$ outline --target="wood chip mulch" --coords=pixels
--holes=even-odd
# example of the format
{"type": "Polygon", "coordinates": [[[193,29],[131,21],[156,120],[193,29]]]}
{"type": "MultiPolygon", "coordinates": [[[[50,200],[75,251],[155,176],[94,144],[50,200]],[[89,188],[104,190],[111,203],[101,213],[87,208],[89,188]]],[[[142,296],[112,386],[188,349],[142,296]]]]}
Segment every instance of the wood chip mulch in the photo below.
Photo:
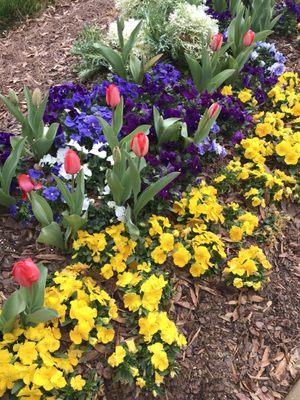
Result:
{"type": "MultiPolygon", "coordinates": [[[[176,379],[168,382],[164,400],[269,400],[284,399],[299,375],[300,363],[300,287],[299,283],[300,273],[299,207],[288,211],[292,218],[274,248],[265,248],[273,267],[270,284],[261,292],[241,291],[226,287],[218,278],[198,282],[183,276],[177,281],[175,295],[170,310],[179,327],[187,335],[188,345],[180,360],[180,372],[176,379]]],[[[81,0],[71,1],[63,0],[55,7],[49,7],[40,17],[29,21],[0,38],[0,92],[6,93],[9,87],[19,92],[25,83],[32,88],[37,86],[46,89],[51,85],[75,79],[72,69],[74,58],[70,54],[70,49],[77,34],[85,23],[96,23],[104,28],[115,15],[113,3],[107,0],[81,0]]],[[[66,262],[63,256],[35,243],[36,234],[30,227],[24,228],[7,216],[0,219],[0,303],[14,288],[10,273],[12,263],[20,257],[31,257],[46,264],[51,271],[61,269],[66,262]]],[[[135,397],[131,389],[113,385],[108,379],[105,383],[106,400],[131,400],[135,397]]],[[[299,67],[299,50],[287,39],[275,39],[279,49],[287,55],[290,68],[295,70],[295,65],[299,67]]],[[[16,123],[0,105],[0,131],[16,131],[16,123]]],[[[139,396],[138,400],[145,400],[146,396],[139,396]]]]}

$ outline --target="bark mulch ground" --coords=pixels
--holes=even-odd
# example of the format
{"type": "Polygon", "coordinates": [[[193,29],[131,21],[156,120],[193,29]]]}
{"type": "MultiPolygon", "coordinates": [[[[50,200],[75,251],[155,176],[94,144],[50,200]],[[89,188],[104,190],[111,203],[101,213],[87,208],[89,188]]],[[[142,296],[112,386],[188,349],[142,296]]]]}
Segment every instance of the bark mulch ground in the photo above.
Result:
{"type": "MultiPolygon", "coordinates": [[[[300,273],[299,206],[287,210],[291,218],[276,243],[270,247],[268,242],[262,245],[273,265],[270,284],[261,292],[241,291],[226,287],[218,278],[204,281],[193,281],[184,275],[177,281],[175,295],[170,310],[179,327],[187,335],[188,345],[180,360],[180,372],[175,380],[168,382],[164,400],[269,400],[284,399],[296,380],[300,367],[300,320],[300,298],[299,283],[300,273]]],[[[69,51],[78,32],[85,23],[97,23],[105,27],[115,14],[112,2],[105,0],[63,1],[55,7],[50,7],[38,18],[27,22],[0,39],[0,92],[6,93],[9,87],[19,92],[25,83],[32,88],[37,86],[46,89],[51,85],[76,79],[72,71],[74,60],[69,51]]],[[[34,228],[22,226],[9,217],[0,218],[0,303],[15,288],[10,273],[12,263],[19,258],[32,257],[48,266],[51,271],[60,269],[67,263],[66,258],[35,242],[36,234],[34,228]]],[[[135,396],[131,389],[112,384],[110,380],[105,380],[106,400],[132,400],[135,396]]],[[[299,52],[288,40],[280,38],[279,49],[288,56],[289,65],[294,71],[299,52]]],[[[0,130],[15,131],[16,125],[4,109],[0,107],[0,130]]],[[[138,396],[138,400],[145,400],[146,396],[138,396]]]]}
{"type": "MultiPolygon", "coordinates": [[[[105,29],[115,15],[114,2],[107,0],[58,0],[56,6],[49,6],[44,13],[37,18],[29,20],[25,23],[7,33],[4,37],[0,37],[0,93],[6,94],[10,87],[19,93],[25,84],[33,89],[37,87],[46,90],[52,85],[61,83],[65,81],[75,81],[76,77],[73,71],[75,58],[69,53],[79,31],[83,28],[84,24],[96,24],[105,29]]],[[[0,103],[0,131],[17,132],[17,126],[14,119],[9,115],[4,107],[0,103]]]]}

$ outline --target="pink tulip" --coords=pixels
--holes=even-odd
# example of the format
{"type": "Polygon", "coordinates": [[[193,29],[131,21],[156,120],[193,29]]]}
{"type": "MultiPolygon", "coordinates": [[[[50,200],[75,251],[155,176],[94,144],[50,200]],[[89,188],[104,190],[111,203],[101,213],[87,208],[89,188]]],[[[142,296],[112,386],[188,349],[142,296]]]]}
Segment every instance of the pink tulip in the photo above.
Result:
{"type": "Polygon", "coordinates": [[[216,34],[212,37],[212,39],[210,45],[211,50],[215,52],[221,49],[223,41],[223,35],[220,33],[216,34]]]}
{"type": "Polygon", "coordinates": [[[106,102],[109,107],[114,108],[120,103],[121,100],[119,88],[116,85],[112,84],[108,86],[106,90],[106,102]]]}
{"type": "Polygon", "coordinates": [[[210,119],[215,117],[219,110],[221,106],[217,103],[213,103],[208,110],[208,115],[210,119]]]}
{"type": "Polygon", "coordinates": [[[131,143],[131,149],[137,157],[143,157],[148,153],[149,147],[149,140],[147,136],[143,132],[139,132],[132,138],[131,143]]]}
{"type": "Polygon", "coordinates": [[[255,33],[250,29],[244,34],[243,41],[244,46],[248,47],[252,45],[254,41],[255,37],[255,33]]]}
{"type": "Polygon", "coordinates": [[[40,189],[43,187],[41,183],[39,183],[35,184],[31,179],[29,175],[25,174],[20,174],[17,178],[19,186],[22,192],[22,199],[25,200],[27,199],[27,193],[30,193],[31,191],[40,189]]]}
{"type": "Polygon", "coordinates": [[[80,171],[81,167],[80,159],[76,152],[74,150],[70,149],[66,152],[64,162],[64,167],[67,174],[71,174],[72,175],[76,174],[80,171]]]}
{"type": "Polygon", "coordinates": [[[21,286],[26,287],[31,287],[34,283],[38,281],[40,277],[40,271],[36,264],[35,264],[31,258],[21,260],[17,262],[13,265],[12,274],[17,283],[21,286]]]}

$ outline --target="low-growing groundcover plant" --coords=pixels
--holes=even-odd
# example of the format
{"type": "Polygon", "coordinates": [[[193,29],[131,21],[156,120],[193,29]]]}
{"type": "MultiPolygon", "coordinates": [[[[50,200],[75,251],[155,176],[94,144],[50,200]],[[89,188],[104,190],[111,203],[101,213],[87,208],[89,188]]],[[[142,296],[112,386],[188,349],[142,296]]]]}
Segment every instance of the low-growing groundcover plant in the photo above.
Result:
{"type": "Polygon", "coordinates": [[[33,15],[39,11],[46,5],[55,0],[1,0],[0,5],[0,32],[3,30],[8,28],[15,23],[21,19],[29,16],[33,15]]]}
{"type": "MultiPolygon", "coordinates": [[[[272,265],[265,242],[275,235],[281,217],[280,208],[283,201],[299,202],[300,121],[299,74],[285,71],[285,59],[275,46],[255,39],[255,28],[250,27],[246,12],[243,8],[239,19],[247,21],[242,33],[235,38],[235,51],[249,52],[241,71],[235,70],[235,79],[204,90],[194,83],[187,70],[161,61],[148,70],[139,83],[132,82],[130,77],[111,74],[90,89],[70,82],[50,88],[44,113],[30,106],[25,137],[21,139],[5,133],[0,134],[1,192],[2,206],[6,207],[24,223],[34,223],[40,232],[39,241],[69,252],[70,260],[64,269],[47,274],[45,268],[31,259],[20,260],[12,268],[12,274],[21,287],[5,301],[0,314],[0,397],[7,396],[12,399],[87,399],[102,396],[102,371],[110,372],[114,380],[131,385],[139,396],[163,396],[164,382],[179,373],[178,355],[187,344],[186,331],[176,326],[168,311],[178,277],[198,281],[212,276],[239,290],[261,290],[272,278],[272,265]],[[29,151],[35,141],[34,128],[59,124],[51,147],[42,146],[35,160],[29,151]]],[[[209,6],[207,10],[224,30],[209,38],[207,51],[208,57],[232,44],[226,38],[225,30],[241,7],[240,2],[167,1],[163,3],[157,0],[150,5],[170,14],[180,14],[183,8],[209,6]]],[[[268,12],[258,24],[269,24],[272,16],[268,12]]],[[[199,62],[208,79],[205,58],[199,62]]],[[[134,4],[138,2],[118,1],[119,6],[134,4]]],[[[127,13],[144,11],[135,6],[127,13]]],[[[128,18],[142,18],[132,14],[128,18]]],[[[148,1],[138,1],[145,6],[148,1]]]]}

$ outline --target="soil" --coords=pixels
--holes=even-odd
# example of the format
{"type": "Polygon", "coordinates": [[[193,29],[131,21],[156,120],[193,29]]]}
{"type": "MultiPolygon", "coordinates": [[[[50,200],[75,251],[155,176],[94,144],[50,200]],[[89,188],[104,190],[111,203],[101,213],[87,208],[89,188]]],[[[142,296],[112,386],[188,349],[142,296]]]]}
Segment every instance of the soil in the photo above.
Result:
{"type": "MultiPolygon", "coordinates": [[[[172,316],[188,340],[188,346],[179,360],[180,371],[176,379],[167,382],[164,399],[185,400],[267,400],[284,399],[297,378],[300,366],[300,293],[299,289],[300,267],[300,246],[299,233],[300,223],[299,206],[285,210],[291,218],[274,246],[270,247],[265,242],[264,249],[273,266],[269,284],[259,294],[248,290],[240,291],[227,287],[217,278],[204,281],[192,281],[184,275],[177,279],[176,288],[170,310],[172,316]]],[[[25,83],[32,88],[38,86],[45,89],[51,85],[76,79],[71,69],[75,61],[69,50],[78,32],[85,23],[99,23],[104,28],[115,15],[112,2],[105,0],[73,1],[62,1],[55,7],[50,7],[39,17],[26,23],[11,31],[0,42],[0,92],[6,93],[10,87],[19,92],[25,83]]],[[[34,228],[21,225],[8,216],[1,216],[0,221],[0,304],[15,288],[10,274],[11,266],[17,259],[30,257],[47,265],[51,271],[60,269],[68,263],[65,257],[35,243],[36,235],[34,228]]],[[[127,400],[135,398],[145,400],[145,396],[137,396],[130,388],[112,384],[110,380],[105,380],[105,400],[127,400]]],[[[275,43],[287,55],[290,67],[294,69],[299,56],[299,50],[292,46],[289,39],[282,38],[275,43]]],[[[0,107],[0,131],[16,131],[16,124],[4,109],[0,107]]]]}

